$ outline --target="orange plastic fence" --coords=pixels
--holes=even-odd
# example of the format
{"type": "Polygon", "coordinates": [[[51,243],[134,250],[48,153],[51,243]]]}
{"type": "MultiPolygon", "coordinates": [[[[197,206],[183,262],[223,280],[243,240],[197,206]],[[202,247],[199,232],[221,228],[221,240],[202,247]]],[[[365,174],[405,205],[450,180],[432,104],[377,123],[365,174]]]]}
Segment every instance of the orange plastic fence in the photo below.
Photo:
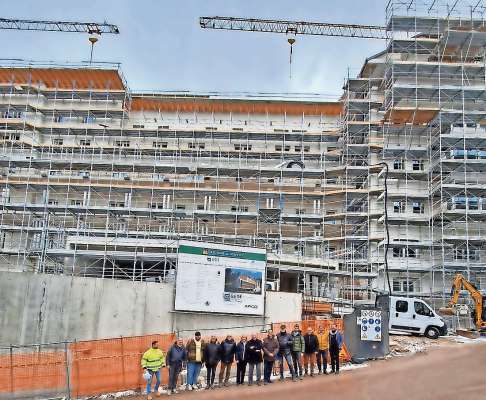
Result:
{"type": "MultiPolygon", "coordinates": [[[[153,340],[157,340],[161,349],[166,353],[175,340],[175,334],[157,335],[123,338],[72,343],[70,347],[72,359],[72,393],[76,396],[83,396],[121,391],[141,387],[143,382],[140,364],[141,356],[149,347],[153,340]]],[[[163,383],[167,382],[167,370],[163,368],[162,375],[163,383]]]]}
{"type": "MultiPolygon", "coordinates": [[[[158,340],[160,348],[166,353],[176,339],[174,333],[133,337],[124,337],[104,340],[84,341],[69,344],[66,352],[63,344],[36,346],[29,348],[0,349],[0,398],[8,398],[8,393],[41,393],[46,394],[67,393],[68,387],[67,371],[69,371],[69,383],[72,398],[84,396],[96,395],[140,388],[144,386],[140,365],[141,355],[150,345],[153,340],[158,340]]],[[[315,320],[292,322],[284,322],[290,332],[297,323],[304,332],[309,326],[316,330],[321,325],[327,330],[334,324],[342,331],[344,322],[340,319],[331,320],[315,320]]],[[[340,358],[347,362],[350,358],[345,346],[340,358]]],[[[279,331],[281,323],[275,323],[271,325],[275,333],[279,331]]],[[[163,369],[162,382],[167,383],[167,370],[163,369]]],[[[258,337],[262,339],[267,335],[258,331],[258,337]]],[[[223,340],[226,335],[221,335],[218,339],[223,340]]],[[[234,339],[239,340],[241,335],[237,335],[234,339]]]]}
{"type": "Polygon", "coordinates": [[[47,390],[51,393],[63,392],[67,388],[66,371],[66,353],[62,351],[47,349],[34,352],[30,348],[26,354],[24,349],[13,348],[8,354],[1,353],[0,358],[0,393],[13,393],[29,391],[30,392],[47,390]]]}
{"type": "Polygon", "coordinates": [[[306,331],[309,326],[316,332],[320,325],[327,331],[334,325],[341,331],[344,329],[343,320],[337,318],[335,319],[314,320],[310,320],[287,322],[281,322],[272,324],[272,329],[276,334],[280,329],[280,325],[286,325],[287,330],[291,331],[293,328],[297,323],[302,331],[306,331]]]}

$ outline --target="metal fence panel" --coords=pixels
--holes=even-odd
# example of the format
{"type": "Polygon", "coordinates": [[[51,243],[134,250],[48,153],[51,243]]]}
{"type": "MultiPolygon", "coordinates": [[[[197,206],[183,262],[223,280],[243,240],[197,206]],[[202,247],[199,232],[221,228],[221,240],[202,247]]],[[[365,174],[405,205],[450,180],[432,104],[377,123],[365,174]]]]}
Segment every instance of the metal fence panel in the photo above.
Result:
{"type": "Polygon", "coordinates": [[[0,348],[0,399],[31,399],[55,397],[65,397],[69,398],[69,367],[66,344],[62,343],[56,343],[54,344],[46,344],[26,346],[13,346],[0,348]]]}
{"type": "MultiPolygon", "coordinates": [[[[71,356],[71,383],[73,398],[142,388],[143,384],[140,362],[142,354],[150,347],[152,341],[157,340],[161,349],[166,353],[175,340],[175,334],[161,334],[136,337],[128,337],[112,339],[78,342],[70,344],[69,348],[71,356]]],[[[162,370],[162,383],[168,382],[167,369],[162,370]]]]}
{"type": "MultiPolygon", "coordinates": [[[[174,333],[76,342],[68,342],[22,346],[0,347],[0,400],[27,399],[43,399],[59,397],[68,399],[131,390],[143,390],[144,384],[142,376],[140,362],[142,354],[150,347],[152,341],[157,340],[161,349],[166,353],[177,337],[174,333]]],[[[304,331],[309,325],[315,329],[322,324],[327,328],[333,323],[342,329],[342,319],[319,321],[297,321],[304,331]]],[[[253,326],[261,339],[267,335],[261,331],[261,327],[253,326]]],[[[167,383],[167,370],[163,368],[162,383],[167,383]]],[[[274,332],[278,332],[280,324],[268,324],[267,327],[273,326],[274,332]]],[[[294,322],[286,322],[289,331],[293,329],[294,322]]],[[[342,353],[343,360],[350,360],[346,351],[342,353]]],[[[221,331],[220,340],[226,336],[221,331]]],[[[229,329],[226,333],[233,333],[229,329]]]]}

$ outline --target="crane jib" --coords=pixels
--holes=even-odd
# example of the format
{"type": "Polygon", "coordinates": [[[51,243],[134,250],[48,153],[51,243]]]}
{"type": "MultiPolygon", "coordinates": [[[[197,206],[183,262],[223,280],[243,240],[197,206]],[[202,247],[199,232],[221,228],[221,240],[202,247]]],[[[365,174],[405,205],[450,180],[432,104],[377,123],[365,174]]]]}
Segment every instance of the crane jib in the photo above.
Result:
{"type": "Polygon", "coordinates": [[[232,30],[288,34],[330,36],[360,38],[375,39],[386,39],[386,28],[383,26],[351,24],[342,24],[318,22],[295,21],[283,20],[274,20],[247,18],[225,17],[214,16],[216,17],[200,17],[200,24],[201,28],[226,30],[232,30]]]}

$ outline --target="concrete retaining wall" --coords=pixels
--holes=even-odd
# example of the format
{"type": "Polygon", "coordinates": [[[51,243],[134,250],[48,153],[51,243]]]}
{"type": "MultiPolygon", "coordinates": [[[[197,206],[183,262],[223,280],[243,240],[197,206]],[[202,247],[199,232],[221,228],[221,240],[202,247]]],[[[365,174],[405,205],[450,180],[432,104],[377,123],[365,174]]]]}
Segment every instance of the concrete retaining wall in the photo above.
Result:
{"type": "Polygon", "coordinates": [[[221,328],[231,328],[232,333],[240,333],[258,330],[266,323],[282,321],[296,321],[301,319],[301,295],[293,293],[268,292],[266,302],[266,318],[223,315],[214,315],[190,313],[177,313],[173,311],[174,289],[172,284],[147,283],[116,280],[11,272],[0,272],[0,345],[43,343],[68,340],[87,340],[125,336],[132,336],[166,332],[180,332],[182,336],[189,336],[196,330],[202,330],[204,334],[213,333],[212,328],[218,328],[218,335],[226,332],[221,328]]]}

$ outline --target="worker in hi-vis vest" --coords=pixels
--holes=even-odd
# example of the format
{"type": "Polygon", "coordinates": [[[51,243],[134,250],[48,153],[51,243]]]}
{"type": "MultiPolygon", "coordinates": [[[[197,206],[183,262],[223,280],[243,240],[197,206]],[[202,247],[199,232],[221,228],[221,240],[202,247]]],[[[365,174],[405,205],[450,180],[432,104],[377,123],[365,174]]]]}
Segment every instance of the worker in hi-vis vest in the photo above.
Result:
{"type": "Polygon", "coordinates": [[[165,356],[162,350],[158,348],[158,341],[153,341],[150,348],[143,354],[141,361],[141,365],[147,375],[147,394],[147,399],[150,400],[153,398],[150,396],[151,390],[151,386],[154,375],[156,378],[156,383],[154,388],[154,392],[157,397],[159,394],[158,390],[161,382],[161,368],[165,366],[165,356]]]}

